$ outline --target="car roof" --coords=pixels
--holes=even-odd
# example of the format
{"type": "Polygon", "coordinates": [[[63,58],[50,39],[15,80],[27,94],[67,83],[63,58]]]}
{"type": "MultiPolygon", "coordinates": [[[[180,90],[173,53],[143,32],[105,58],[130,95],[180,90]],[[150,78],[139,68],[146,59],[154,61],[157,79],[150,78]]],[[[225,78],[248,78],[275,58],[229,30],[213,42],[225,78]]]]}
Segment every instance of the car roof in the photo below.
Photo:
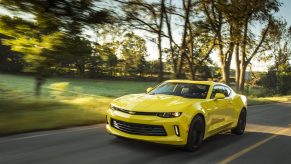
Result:
{"type": "Polygon", "coordinates": [[[200,81],[186,80],[174,79],[176,80],[168,80],[164,82],[182,83],[190,83],[199,84],[212,85],[216,84],[220,84],[222,83],[218,83],[211,81],[200,81]]]}

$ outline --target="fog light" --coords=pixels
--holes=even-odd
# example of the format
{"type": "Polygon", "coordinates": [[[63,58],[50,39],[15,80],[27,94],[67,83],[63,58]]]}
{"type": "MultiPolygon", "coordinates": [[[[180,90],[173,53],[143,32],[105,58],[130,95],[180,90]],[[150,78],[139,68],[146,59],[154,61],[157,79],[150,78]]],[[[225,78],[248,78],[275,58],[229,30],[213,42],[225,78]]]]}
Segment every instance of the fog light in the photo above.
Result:
{"type": "Polygon", "coordinates": [[[105,116],[106,118],[106,124],[109,124],[107,115],[105,116]]]}
{"type": "Polygon", "coordinates": [[[178,125],[174,125],[175,134],[178,136],[180,136],[179,126],[178,125]]]}

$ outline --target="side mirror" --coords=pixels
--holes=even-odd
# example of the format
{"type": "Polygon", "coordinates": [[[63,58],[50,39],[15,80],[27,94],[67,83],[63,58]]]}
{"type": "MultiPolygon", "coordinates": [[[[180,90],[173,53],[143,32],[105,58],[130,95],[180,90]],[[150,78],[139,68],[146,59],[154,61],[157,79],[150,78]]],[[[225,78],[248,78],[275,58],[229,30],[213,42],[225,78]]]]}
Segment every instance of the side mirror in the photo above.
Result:
{"type": "Polygon", "coordinates": [[[214,100],[215,98],[215,100],[220,99],[224,99],[225,97],[225,95],[221,93],[216,93],[215,96],[214,100]]]}
{"type": "Polygon", "coordinates": [[[153,87],[149,87],[148,89],[147,87],[146,93],[148,93],[154,89],[153,87]]]}

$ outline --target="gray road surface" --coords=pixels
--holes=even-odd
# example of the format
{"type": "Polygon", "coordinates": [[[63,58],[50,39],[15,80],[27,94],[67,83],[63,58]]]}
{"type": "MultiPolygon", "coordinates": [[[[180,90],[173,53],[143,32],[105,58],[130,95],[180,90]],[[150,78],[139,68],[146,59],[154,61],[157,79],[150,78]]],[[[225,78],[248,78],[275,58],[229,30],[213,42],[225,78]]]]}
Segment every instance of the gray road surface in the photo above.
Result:
{"type": "Polygon", "coordinates": [[[291,164],[291,104],[272,104],[249,107],[248,114],[248,121],[246,133],[241,136],[236,136],[229,133],[220,134],[206,140],[201,149],[197,152],[187,152],[173,147],[117,138],[109,135],[105,131],[105,124],[83,127],[71,128],[67,129],[29,133],[4,137],[0,138],[0,164],[16,164],[20,163],[27,164],[57,163],[64,164],[78,163],[91,164],[136,164],[175,163],[179,164],[188,163],[246,163],[244,164],[260,163],[264,164],[271,163],[282,163],[291,164]]]}

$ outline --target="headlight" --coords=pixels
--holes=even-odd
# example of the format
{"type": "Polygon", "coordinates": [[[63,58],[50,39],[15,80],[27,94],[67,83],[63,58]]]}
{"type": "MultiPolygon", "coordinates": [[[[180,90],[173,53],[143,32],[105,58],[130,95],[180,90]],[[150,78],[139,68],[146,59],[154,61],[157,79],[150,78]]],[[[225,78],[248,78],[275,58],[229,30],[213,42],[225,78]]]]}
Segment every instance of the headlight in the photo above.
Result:
{"type": "Polygon", "coordinates": [[[158,118],[159,117],[168,118],[173,118],[178,117],[183,113],[181,112],[165,112],[163,113],[157,113],[158,118]]]}

